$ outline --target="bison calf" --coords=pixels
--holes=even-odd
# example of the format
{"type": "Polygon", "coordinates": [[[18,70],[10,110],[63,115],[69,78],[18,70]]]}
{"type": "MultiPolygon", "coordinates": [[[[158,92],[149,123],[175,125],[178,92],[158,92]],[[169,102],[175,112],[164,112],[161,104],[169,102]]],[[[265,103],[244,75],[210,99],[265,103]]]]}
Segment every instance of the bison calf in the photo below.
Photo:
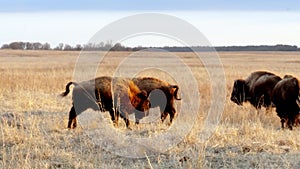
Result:
{"type": "Polygon", "coordinates": [[[147,93],[145,91],[141,91],[131,80],[123,78],[115,78],[104,76],[92,80],[86,81],[80,83],[70,82],[66,85],[66,91],[60,95],[65,97],[70,91],[69,87],[73,84],[74,85],[72,99],[73,101],[71,109],[69,113],[69,117],[68,128],[75,128],[77,124],[76,117],[78,115],[87,109],[90,108],[94,110],[109,111],[112,120],[116,125],[118,122],[118,117],[121,116],[124,120],[128,128],[130,123],[129,120],[128,115],[135,112],[136,120],[138,124],[138,120],[144,116],[145,112],[149,110],[150,102],[147,97],[147,93]]]}

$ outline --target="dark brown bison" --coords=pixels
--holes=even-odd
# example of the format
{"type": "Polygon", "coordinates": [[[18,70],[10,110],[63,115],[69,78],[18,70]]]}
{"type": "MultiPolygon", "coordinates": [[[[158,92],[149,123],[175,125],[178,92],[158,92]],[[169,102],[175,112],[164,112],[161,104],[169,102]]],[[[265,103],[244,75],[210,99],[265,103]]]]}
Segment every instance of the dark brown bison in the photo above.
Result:
{"type": "Polygon", "coordinates": [[[76,117],[78,115],[87,109],[90,108],[94,110],[109,111],[112,121],[117,125],[119,115],[123,118],[128,128],[130,123],[129,121],[128,114],[135,113],[137,123],[145,114],[145,112],[149,110],[150,106],[150,102],[145,91],[141,91],[131,80],[124,78],[115,78],[104,76],[92,80],[86,81],[80,83],[70,82],[66,85],[66,91],[60,95],[65,97],[70,91],[69,87],[73,84],[74,86],[72,99],[73,101],[71,109],[69,113],[69,117],[68,128],[75,128],[77,124],[76,117]]]}
{"type": "Polygon", "coordinates": [[[242,79],[235,80],[231,96],[231,101],[239,105],[242,105],[244,101],[245,102],[249,101],[255,108],[260,109],[261,107],[262,106],[267,108],[267,109],[272,106],[271,99],[271,97],[272,91],[274,87],[281,79],[281,78],[272,73],[263,71],[257,71],[252,73],[251,73],[249,77],[245,80],[240,80],[242,79]]]}
{"type": "Polygon", "coordinates": [[[272,102],[275,104],[276,108],[277,115],[279,116],[281,120],[281,124],[282,128],[285,128],[284,124],[286,124],[288,128],[292,130],[292,126],[294,125],[298,125],[299,121],[299,106],[297,102],[299,102],[299,84],[298,80],[294,77],[287,75],[289,76],[285,76],[282,80],[277,83],[273,90],[272,97],[272,102]]]}
{"type": "Polygon", "coordinates": [[[141,77],[137,78],[132,79],[135,84],[142,90],[146,91],[149,97],[151,105],[151,108],[155,107],[159,107],[161,112],[161,119],[163,123],[164,121],[169,114],[170,116],[170,124],[171,124],[176,114],[176,111],[174,105],[174,99],[178,100],[182,100],[177,96],[179,88],[177,85],[172,85],[166,82],[156,78],[150,77],[141,77]]]}

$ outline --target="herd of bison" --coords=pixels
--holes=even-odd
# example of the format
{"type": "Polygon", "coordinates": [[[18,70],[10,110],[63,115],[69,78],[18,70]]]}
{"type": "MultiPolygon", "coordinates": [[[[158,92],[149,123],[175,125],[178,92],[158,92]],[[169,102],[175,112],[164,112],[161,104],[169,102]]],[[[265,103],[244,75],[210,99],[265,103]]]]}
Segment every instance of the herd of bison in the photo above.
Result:
{"type": "Polygon", "coordinates": [[[300,121],[299,106],[299,86],[298,79],[290,75],[286,75],[282,78],[272,73],[263,71],[258,71],[252,73],[244,80],[239,79],[234,82],[233,88],[231,96],[231,101],[239,105],[249,101],[252,105],[258,109],[262,106],[269,110],[272,107],[276,107],[277,114],[281,120],[281,125],[283,129],[285,126],[292,130],[292,126],[298,126],[300,121]]]}
{"type": "MultiPolygon", "coordinates": [[[[91,80],[78,83],[74,82],[69,82],[66,86],[66,91],[60,96],[67,96],[70,91],[70,86],[74,85],[72,96],[72,106],[69,115],[68,128],[75,128],[77,124],[76,116],[80,114],[89,108],[99,111],[109,111],[112,122],[116,127],[120,116],[124,120],[127,128],[130,129],[130,124],[129,115],[134,113],[135,119],[135,123],[139,125],[139,120],[149,115],[149,109],[155,107],[159,107],[161,112],[161,120],[163,123],[167,116],[170,115],[170,125],[176,116],[176,110],[174,104],[174,100],[182,100],[178,96],[179,86],[170,84],[162,80],[156,78],[150,77],[127,78],[103,76],[91,80]]],[[[264,71],[257,71],[250,74],[245,80],[241,79],[236,80],[235,79],[230,100],[238,105],[243,105],[243,102],[248,102],[256,108],[266,107],[267,110],[275,106],[277,114],[281,120],[282,129],[286,127],[292,130],[292,127],[300,125],[299,102],[299,86],[298,79],[290,75],[286,75],[282,78],[272,73],[264,71]]]]}

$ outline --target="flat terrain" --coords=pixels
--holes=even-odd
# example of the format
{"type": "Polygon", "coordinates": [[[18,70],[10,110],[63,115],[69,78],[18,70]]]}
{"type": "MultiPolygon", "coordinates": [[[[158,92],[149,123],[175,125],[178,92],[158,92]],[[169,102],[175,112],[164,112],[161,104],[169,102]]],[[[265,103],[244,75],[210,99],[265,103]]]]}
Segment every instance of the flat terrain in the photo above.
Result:
{"type": "Polygon", "coordinates": [[[205,60],[200,60],[194,53],[184,53],[140,52],[136,53],[122,52],[112,52],[106,55],[103,60],[99,60],[102,52],[87,52],[83,60],[77,56],[85,54],[77,52],[0,50],[0,161],[0,168],[300,168],[300,129],[296,127],[293,131],[280,129],[280,121],[274,109],[267,113],[265,109],[257,110],[247,103],[242,106],[238,106],[229,100],[234,79],[245,78],[252,72],[258,70],[266,70],[274,73],[282,77],[287,74],[300,78],[300,52],[222,52],[218,53],[222,64],[218,64],[217,60],[212,59],[211,53],[199,53],[205,60]],[[123,120],[119,120],[119,127],[114,127],[108,116],[108,112],[94,112],[90,110],[80,116],[84,117],[98,115],[104,116],[99,123],[93,124],[95,128],[101,128],[103,132],[98,135],[91,134],[92,129],[87,129],[85,119],[79,120],[82,124],[73,130],[66,129],[69,111],[72,103],[71,94],[64,98],[57,96],[65,90],[65,85],[70,81],[77,81],[86,80],[96,75],[132,75],[132,71],[139,76],[154,76],[165,80],[172,84],[178,83],[183,100],[175,101],[179,116],[170,127],[167,120],[163,123],[159,122],[159,109],[152,109],[149,116],[139,125],[132,124],[133,130],[126,130],[123,120]],[[149,151],[126,149],[123,136],[145,140],[141,144],[147,147],[148,141],[154,138],[162,139],[155,142],[159,153],[148,154],[149,151]],[[199,91],[199,100],[194,100],[190,95],[199,91]],[[184,137],[178,140],[172,137],[175,133],[184,137]],[[143,158],[133,158],[135,151],[138,155],[143,154],[143,158]],[[194,104],[200,104],[196,111],[192,109],[194,104]],[[110,136],[115,133],[112,137],[94,137],[97,136],[110,136]],[[169,147],[163,142],[172,143],[169,147]],[[170,131],[175,128],[179,133],[170,131]],[[188,78],[187,74],[191,74],[193,78],[188,78]],[[182,117],[192,118],[186,120],[182,117]],[[182,80],[180,84],[177,79],[182,80]]]}

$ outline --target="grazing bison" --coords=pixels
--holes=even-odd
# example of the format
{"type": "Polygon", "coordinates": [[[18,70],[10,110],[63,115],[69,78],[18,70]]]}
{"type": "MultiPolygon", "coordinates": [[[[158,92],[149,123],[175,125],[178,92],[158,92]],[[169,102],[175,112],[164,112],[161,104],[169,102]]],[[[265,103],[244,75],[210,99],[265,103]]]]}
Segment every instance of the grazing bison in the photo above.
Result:
{"type": "Polygon", "coordinates": [[[286,75],[281,81],[277,83],[273,90],[272,97],[272,102],[275,104],[276,108],[277,115],[279,116],[281,120],[281,124],[282,128],[285,128],[284,124],[286,124],[288,128],[292,130],[292,126],[294,125],[298,125],[299,121],[299,110],[300,110],[297,102],[299,101],[299,83],[297,79],[296,78],[289,75],[286,75]]]}
{"type": "Polygon", "coordinates": [[[235,80],[232,93],[231,96],[231,101],[232,101],[238,105],[242,105],[244,101],[245,102],[249,101],[255,108],[260,109],[261,107],[262,106],[267,108],[267,109],[272,106],[271,100],[271,96],[274,86],[282,79],[272,73],[263,71],[257,71],[252,73],[251,74],[246,80],[240,80],[242,79],[235,80]]]}
{"type": "Polygon", "coordinates": [[[129,120],[128,115],[135,112],[136,118],[136,122],[145,115],[145,112],[149,110],[150,102],[147,97],[147,93],[145,91],[141,91],[131,80],[123,78],[115,78],[104,76],[92,80],[86,81],[80,83],[70,82],[66,85],[66,91],[60,95],[65,96],[70,92],[69,88],[72,84],[76,86],[73,89],[73,97],[72,95],[73,104],[69,113],[69,117],[68,128],[75,128],[77,124],[76,117],[78,115],[87,109],[90,108],[94,110],[109,111],[112,121],[117,125],[119,115],[123,118],[125,122],[127,127],[129,127],[129,120]]]}
{"type": "Polygon", "coordinates": [[[177,96],[179,88],[177,85],[171,85],[168,83],[159,79],[151,77],[140,77],[138,78],[134,78],[132,79],[135,84],[142,90],[146,91],[149,97],[151,105],[150,107],[159,107],[161,112],[161,119],[163,123],[169,113],[170,116],[170,124],[171,124],[176,114],[176,111],[174,105],[174,99],[178,100],[182,100],[177,96]]]}

